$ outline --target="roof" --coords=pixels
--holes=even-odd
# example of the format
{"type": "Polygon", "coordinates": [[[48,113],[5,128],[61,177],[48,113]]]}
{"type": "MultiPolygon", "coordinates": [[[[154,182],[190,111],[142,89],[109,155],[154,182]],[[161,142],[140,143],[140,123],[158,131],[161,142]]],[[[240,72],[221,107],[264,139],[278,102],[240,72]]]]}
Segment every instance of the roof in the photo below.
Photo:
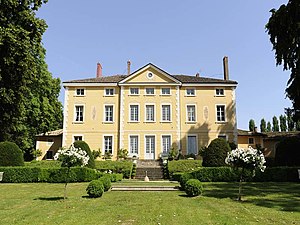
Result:
{"type": "Polygon", "coordinates": [[[279,139],[291,137],[295,137],[299,136],[300,138],[300,131],[289,131],[287,132],[264,132],[264,133],[267,137],[267,139],[279,139]]]}
{"type": "Polygon", "coordinates": [[[244,130],[238,129],[238,136],[267,136],[265,133],[255,132],[244,130]]]}
{"type": "Polygon", "coordinates": [[[58,136],[62,135],[63,131],[63,129],[57,129],[59,130],[49,131],[45,133],[43,133],[36,135],[37,137],[42,136],[58,136]]]}

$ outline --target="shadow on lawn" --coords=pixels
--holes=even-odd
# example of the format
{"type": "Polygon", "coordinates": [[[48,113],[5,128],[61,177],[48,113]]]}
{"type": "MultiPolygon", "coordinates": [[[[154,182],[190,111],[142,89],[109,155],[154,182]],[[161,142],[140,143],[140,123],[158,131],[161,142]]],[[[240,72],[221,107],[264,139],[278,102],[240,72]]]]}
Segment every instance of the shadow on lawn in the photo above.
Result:
{"type": "Polygon", "coordinates": [[[37,200],[50,201],[57,201],[65,199],[62,197],[38,197],[40,198],[36,198],[33,200],[37,200]]]}
{"type": "MultiPolygon", "coordinates": [[[[243,188],[242,193],[244,197],[241,198],[245,200],[243,203],[248,204],[253,204],[264,207],[272,208],[276,208],[282,211],[287,211],[300,212],[300,184],[296,183],[281,183],[263,182],[261,183],[243,183],[243,188]]],[[[203,196],[218,198],[230,198],[236,200],[238,193],[238,183],[237,182],[233,183],[208,183],[204,185],[204,191],[203,196]]]]}

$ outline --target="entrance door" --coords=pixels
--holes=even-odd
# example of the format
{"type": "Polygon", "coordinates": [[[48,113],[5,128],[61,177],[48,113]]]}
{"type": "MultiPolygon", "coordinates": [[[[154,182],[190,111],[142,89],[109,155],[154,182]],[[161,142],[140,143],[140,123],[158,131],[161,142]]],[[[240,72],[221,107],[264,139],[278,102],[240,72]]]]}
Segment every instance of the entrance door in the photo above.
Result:
{"type": "Polygon", "coordinates": [[[155,159],[155,136],[152,136],[148,135],[150,136],[145,136],[145,159],[155,159]]]}
{"type": "Polygon", "coordinates": [[[198,153],[197,148],[197,139],[196,135],[190,135],[192,136],[188,136],[187,149],[187,153],[190,154],[191,154],[191,153],[196,155],[198,153]]]}

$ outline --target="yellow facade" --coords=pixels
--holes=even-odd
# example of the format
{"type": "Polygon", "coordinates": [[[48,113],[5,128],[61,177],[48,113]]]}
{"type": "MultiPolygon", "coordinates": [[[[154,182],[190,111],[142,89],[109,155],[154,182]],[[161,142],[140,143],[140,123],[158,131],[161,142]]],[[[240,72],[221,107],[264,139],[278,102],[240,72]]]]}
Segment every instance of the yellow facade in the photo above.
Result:
{"type": "Polygon", "coordinates": [[[206,146],[214,139],[221,136],[230,141],[237,142],[235,99],[235,90],[237,83],[233,81],[214,79],[204,79],[197,77],[171,75],[152,64],[148,64],[130,75],[124,76],[119,76],[117,80],[109,77],[64,82],[65,92],[63,139],[63,146],[70,146],[76,138],[80,138],[88,143],[92,150],[100,149],[103,155],[105,150],[111,150],[114,158],[116,158],[117,149],[126,148],[131,156],[135,155],[142,159],[158,159],[164,151],[168,152],[172,146],[180,150],[182,154],[197,153],[201,146],[206,146]]]}

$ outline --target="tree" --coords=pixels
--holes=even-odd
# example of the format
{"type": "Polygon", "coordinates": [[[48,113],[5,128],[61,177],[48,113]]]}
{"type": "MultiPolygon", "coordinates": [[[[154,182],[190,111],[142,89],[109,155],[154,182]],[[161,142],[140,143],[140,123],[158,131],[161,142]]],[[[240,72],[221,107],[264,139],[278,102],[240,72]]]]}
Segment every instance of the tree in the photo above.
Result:
{"type": "Polygon", "coordinates": [[[278,120],[276,116],[274,116],[272,120],[273,125],[272,128],[273,133],[274,132],[278,132],[279,131],[279,127],[278,120]]]}
{"type": "Polygon", "coordinates": [[[266,132],[267,130],[266,126],[266,122],[264,118],[262,120],[261,118],[260,129],[261,132],[266,132]]]}
{"type": "Polygon", "coordinates": [[[33,148],[35,143],[34,138],[36,134],[56,129],[61,128],[62,124],[62,105],[58,100],[60,89],[60,79],[53,79],[47,68],[45,61],[45,50],[42,45],[41,40],[47,26],[45,21],[36,17],[36,12],[47,0],[30,0],[24,1],[6,0],[0,2],[0,97],[0,128],[0,141],[13,141],[28,155],[33,148]]]}
{"type": "Polygon", "coordinates": [[[282,132],[286,132],[287,130],[287,123],[286,116],[282,115],[281,114],[279,118],[280,122],[280,131],[282,132]]]}
{"type": "Polygon", "coordinates": [[[285,112],[287,119],[288,131],[292,131],[294,130],[295,122],[293,121],[292,114],[292,109],[288,108],[285,108],[285,112]]]}
{"type": "Polygon", "coordinates": [[[271,124],[268,120],[266,132],[271,132],[271,124]]]}
{"type": "Polygon", "coordinates": [[[254,132],[255,128],[255,121],[252,119],[250,119],[249,124],[249,131],[250,131],[254,132]]]}
{"type": "Polygon", "coordinates": [[[287,83],[286,94],[288,98],[292,101],[293,107],[293,111],[295,122],[300,118],[300,40],[299,36],[300,30],[300,0],[289,0],[286,5],[282,4],[278,10],[274,9],[270,11],[272,14],[266,26],[267,31],[270,37],[270,40],[273,46],[273,50],[275,50],[276,65],[283,65],[283,70],[290,70],[291,74],[289,79],[287,83]]]}

